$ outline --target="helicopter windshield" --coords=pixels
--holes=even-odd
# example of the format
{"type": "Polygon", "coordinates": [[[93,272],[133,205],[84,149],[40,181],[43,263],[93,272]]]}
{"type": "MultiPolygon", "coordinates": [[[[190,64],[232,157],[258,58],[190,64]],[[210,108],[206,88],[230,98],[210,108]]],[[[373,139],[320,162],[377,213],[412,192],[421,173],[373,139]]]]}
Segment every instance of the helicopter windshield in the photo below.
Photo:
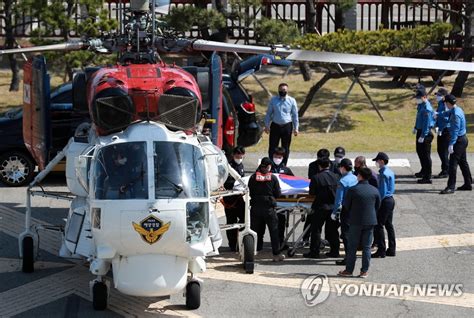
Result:
{"type": "Polygon", "coordinates": [[[93,184],[93,189],[96,199],[101,200],[107,200],[144,199],[148,199],[147,161],[146,150],[146,142],[128,142],[107,146],[100,149],[99,148],[94,165],[93,184]]]}
{"type": "Polygon", "coordinates": [[[155,186],[155,195],[157,199],[165,197],[170,198],[194,198],[207,197],[206,176],[204,172],[204,166],[203,157],[198,147],[188,144],[180,142],[170,142],[160,141],[154,143],[155,186]]]}

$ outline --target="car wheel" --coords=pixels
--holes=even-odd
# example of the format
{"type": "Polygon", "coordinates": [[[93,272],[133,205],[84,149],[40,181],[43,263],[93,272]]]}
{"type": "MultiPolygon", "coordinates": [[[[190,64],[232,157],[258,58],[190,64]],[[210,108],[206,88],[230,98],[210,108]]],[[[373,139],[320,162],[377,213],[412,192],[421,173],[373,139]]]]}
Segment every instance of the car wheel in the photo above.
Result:
{"type": "Polygon", "coordinates": [[[0,181],[9,186],[15,187],[27,185],[33,179],[34,173],[35,165],[32,159],[27,155],[21,152],[15,151],[11,151],[13,152],[8,152],[0,156],[0,181]]]}

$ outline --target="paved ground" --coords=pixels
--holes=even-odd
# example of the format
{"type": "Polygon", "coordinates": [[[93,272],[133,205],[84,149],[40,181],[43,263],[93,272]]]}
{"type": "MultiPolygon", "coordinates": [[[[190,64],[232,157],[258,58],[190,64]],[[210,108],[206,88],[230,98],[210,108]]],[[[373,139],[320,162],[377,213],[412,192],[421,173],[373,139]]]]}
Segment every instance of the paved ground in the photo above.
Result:
{"type": "MultiPolygon", "coordinates": [[[[450,196],[441,196],[437,193],[445,187],[446,180],[435,180],[432,185],[417,185],[412,174],[420,169],[416,159],[412,154],[389,154],[393,158],[407,160],[409,164],[393,168],[397,174],[397,186],[395,222],[398,241],[398,250],[396,258],[372,259],[369,278],[364,282],[357,278],[338,278],[334,276],[341,267],[334,265],[334,260],[306,260],[300,255],[305,250],[299,250],[296,256],[278,264],[270,262],[270,250],[268,242],[266,252],[258,254],[255,275],[244,274],[234,254],[230,253],[226,247],[221,249],[222,255],[208,259],[209,270],[202,276],[204,283],[201,309],[186,312],[182,295],[174,295],[169,299],[128,297],[113,290],[108,311],[94,312],[90,303],[88,282],[92,277],[84,265],[55,257],[59,239],[55,234],[45,233],[41,236],[41,254],[34,274],[24,274],[20,272],[16,237],[23,227],[24,199],[25,189],[0,188],[0,317],[105,317],[167,315],[206,316],[216,317],[229,316],[306,316],[314,315],[335,316],[468,316],[472,317],[474,305],[474,281],[473,277],[474,249],[474,197],[472,192],[460,192],[450,196]],[[462,284],[463,295],[458,297],[416,296],[411,293],[403,295],[385,292],[376,296],[349,296],[359,285],[396,289],[405,284],[431,284],[462,284]],[[324,302],[312,307],[306,306],[300,290],[301,283],[310,275],[327,274],[329,285],[322,285],[321,293],[328,292],[329,298],[324,302]],[[338,297],[338,288],[342,288],[343,284],[353,284],[347,292],[338,297]]],[[[67,203],[50,199],[34,198],[33,215],[38,222],[58,224],[66,216],[67,203]]],[[[53,176],[48,179],[45,185],[48,189],[64,190],[61,177],[53,176]]],[[[249,154],[245,161],[248,171],[254,170],[256,159],[262,154],[249,154]]],[[[293,167],[296,175],[306,175],[307,166],[293,167]]],[[[291,155],[293,159],[309,158],[313,155],[300,153],[291,155]]],[[[434,161],[434,173],[438,172],[439,162],[434,161]]],[[[470,155],[471,167],[474,160],[474,156],[470,155]]],[[[347,154],[352,158],[357,154],[347,154]]],[[[376,154],[366,154],[370,158],[376,154]]]]}

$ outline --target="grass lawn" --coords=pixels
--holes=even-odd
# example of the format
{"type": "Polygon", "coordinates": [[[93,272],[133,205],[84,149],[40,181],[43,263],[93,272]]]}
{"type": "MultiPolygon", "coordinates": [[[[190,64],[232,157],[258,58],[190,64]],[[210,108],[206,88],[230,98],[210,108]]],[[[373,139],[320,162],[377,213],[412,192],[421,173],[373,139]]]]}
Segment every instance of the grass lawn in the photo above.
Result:
{"type": "MultiPolygon", "coordinates": [[[[325,133],[326,127],[330,121],[342,97],[350,86],[351,81],[347,79],[331,80],[318,92],[303,118],[300,118],[300,135],[293,138],[292,151],[316,152],[320,147],[325,147],[331,150],[340,145],[345,147],[347,151],[366,152],[386,151],[391,152],[414,152],[415,139],[411,132],[414,124],[416,106],[412,97],[414,91],[409,88],[398,88],[391,82],[391,78],[380,73],[369,73],[365,72],[362,78],[372,98],[378,105],[386,121],[382,122],[366,98],[360,87],[356,85],[350,95],[330,133],[325,133]]],[[[302,105],[309,89],[316,81],[322,77],[322,73],[314,73],[312,82],[304,82],[300,74],[291,74],[282,79],[283,70],[278,70],[271,72],[261,72],[256,76],[275,94],[279,82],[288,82],[290,94],[297,99],[298,105],[302,105]]],[[[466,114],[468,125],[468,134],[471,141],[468,151],[474,151],[474,78],[471,77],[466,84],[463,98],[459,98],[459,103],[463,108],[466,114]]],[[[6,70],[0,72],[0,109],[8,108],[22,104],[22,85],[19,92],[9,92],[10,73],[6,70]]],[[[251,76],[244,80],[243,84],[254,97],[261,117],[265,114],[268,96],[251,76]]],[[[266,151],[268,146],[268,135],[264,134],[264,137],[258,145],[248,149],[250,151],[266,151]]],[[[452,87],[455,76],[444,78],[444,83],[448,88],[452,87]]],[[[53,88],[61,83],[61,77],[54,76],[52,80],[53,88]]],[[[433,83],[425,78],[423,84],[430,88],[433,83]]],[[[411,79],[406,83],[414,87],[417,79],[411,79]]],[[[434,104],[436,99],[432,95],[431,99],[434,104]]],[[[436,147],[433,142],[433,152],[436,147]]]]}
{"type": "MultiPolygon", "coordinates": [[[[391,81],[391,77],[378,73],[366,73],[361,77],[372,98],[377,104],[385,120],[382,122],[364,94],[361,88],[356,84],[330,132],[325,132],[327,125],[331,120],[342,98],[350,86],[351,79],[336,79],[328,81],[316,95],[311,105],[300,120],[300,133],[297,137],[293,137],[292,146],[292,151],[302,151],[315,152],[320,148],[325,147],[331,150],[340,145],[346,148],[346,151],[367,152],[385,151],[394,152],[413,152],[415,145],[415,138],[412,134],[415,119],[416,107],[413,95],[413,88],[405,87],[400,89],[391,81]]],[[[259,73],[257,77],[276,95],[278,83],[283,82],[289,83],[289,94],[296,98],[298,105],[302,105],[310,87],[322,77],[321,73],[313,74],[312,82],[304,82],[300,74],[291,74],[284,78],[280,74],[271,76],[259,73]]],[[[474,151],[472,143],[474,139],[474,78],[471,77],[466,84],[463,96],[458,103],[465,110],[468,126],[468,134],[471,141],[468,151],[474,151]]],[[[264,117],[268,96],[251,76],[244,80],[243,84],[254,97],[259,113],[264,117]]],[[[257,145],[248,150],[266,151],[268,146],[268,135],[264,134],[263,140],[257,145]]],[[[444,85],[451,88],[455,80],[455,76],[443,78],[444,85]]],[[[434,83],[424,78],[423,84],[429,89],[434,83]]],[[[407,86],[415,87],[418,79],[410,79],[407,86]]],[[[433,105],[437,107],[435,96],[429,96],[433,105]]],[[[435,141],[432,146],[436,149],[435,141]]]]}

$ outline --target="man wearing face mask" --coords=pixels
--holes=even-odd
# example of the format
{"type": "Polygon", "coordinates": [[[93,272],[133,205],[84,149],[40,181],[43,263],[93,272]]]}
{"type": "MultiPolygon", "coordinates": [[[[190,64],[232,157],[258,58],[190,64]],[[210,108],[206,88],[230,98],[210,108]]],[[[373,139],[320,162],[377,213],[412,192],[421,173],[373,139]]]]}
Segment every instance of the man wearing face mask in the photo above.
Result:
{"type": "Polygon", "coordinates": [[[315,196],[312,207],[313,214],[308,216],[312,218],[311,227],[311,237],[310,252],[304,254],[304,258],[321,258],[320,254],[321,236],[322,227],[326,222],[325,229],[325,236],[330,244],[332,253],[339,247],[339,239],[337,229],[337,223],[330,218],[331,213],[334,205],[337,185],[338,185],[338,176],[329,170],[330,161],[329,158],[321,158],[318,162],[320,173],[314,175],[311,179],[309,187],[309,194],[315,196]]]}
{"type": "MultiPolygon", "coordinates": [[[[330,153],[328,149],[322,148],[317,151],[317,159],[309,164],[308,169],[308,179],[310,179],[316,174],[320,172],[319,168],[318,161],[319,160],[323,158],[328,158],[330,157],[330,153]]],[[[331,160],[330,165],[330,170],[333,171],[333,163],[331,160]]]]}
{"type": "Polygon", "coordinates": [[[274,149],[279,146],[281,140],[281,145],[285,150],[285,156],[283,162],[286,166],[290,151],[290,147],[292,135],[297,136],[298,134],[299,124],[297,104],[294,98],[288,95],[288,84],[284,83],[281,83],[278,88],[279,92],[279,96],[274,96],[270,99],[265,118],[265,132],[270,134],[268,153],[269,153],[269,158],[273,158],[274,149]]]}
{"type": "MultiPolygon", "coordinates": [[[[242,195],[231,195],[223,198],[227,223],[228,224],[241,223],[245,223],[245,204],[242,195]]],[[[243,159],[245,155],[245,148],[241,146],[238,146],[233,149],[231,160],[229,162],[230,166],[242,177],[244,177],[244,170],[243,159]]],[[[237,241],[238,229],[225,231],[228,239],[230,250],[234,252],[238,250],[237,241]]],[[[234,187],[235,179],[230,174],[223,187],[227,190],[232,190],[234,187]]]]}
{"type": "MultiPolygon", "coordinates": [[[[450,95],[445,96],[445,101],[449,110],[450,136],[448,151],[450,155],[449,160],[449,176],[447,186],[440,194],[451,194],[455,191],[457,167],[459,165],[461,169],[464,180],[464,184],[456,190],[465,191],[472,191],[472,178],[468,162],[467,163],[466,151],[468,144],[468,140],[466,134],[466,119],[463,110],[455,103],[457,102],[455,96],[450,94],[450,95]]],[[[439,115],[443,117],[444,113],[439,115]]]]}
{"type": "Polygon", "coordinates": [[[380,151],[373,160],[379,169],[379,189],[378,187],[381,201],[380,207],[377,212],[377,224],[374,230],[377,234],[375,236],[378,250],[371,256],[374,258],[383,258],[386,256],[396,256],[396,242],[395,233],[392,221],[393,221],[393,213],[395,205],[395,202],[393,197],[395,189],[395,176],[392,170],[386,166],[389,161],[388,155],[380,151]],[[388,249],[386,249],[384,226],[387,231],[388,241],[388,249]]]}
{"type": "Polygon", "coordinates": [[[333,163],[332,164],[332,171],[338,175],[339,176],[341,176],[339,169],[340,162],[344,159],[345,155],[345,150],[343,147],[339,146],[335,148],[334,153],[334,157],[335,159],[333,163]]]}
{"type": "Polygon", "coordinates": [[[272,162],[270,158],[265,157],[261,161],[257,170],[249,179],[248,185],[251,199],[250,203],[251,207],[251,229],[257,233],[257,252],[263,248],[263,239],[266,225],[270,233],[273,257],[273,261],[282,261],[285,257],[280,252],[280,242],[278,234],[278,220],[276,210],[276,200],[281,194],[281,189],[277,177],[271,173],[271,168],[272,162]]]}
{"type": "Polygon", "coordinates": [[[431,152],[431,144],[433,139],[433,135],[431,132],[431,128],[434,124],[433,111],[432,107],[427,97],[426,90],[421,84],[417,89],[415,95],[417,106],[417,112],[415,126],[413,131],[416,135],[416,149],[421,165],[421,171],[415,174],[416,177],[421,178],[416,183],[425,184],[431,184],[432,169],[431,152]]]}
{"type": "MultiPolygon", "coordinates": [[[[285,154],[285,149],[281,147],[277,147],[273,154],[273,160],[271,172],[274,173],[283,174],[287,175],[294,176],[292,170],[286,166],[283,162],[285,154]]],[[[286,245],[283,246],[285,235],[286,222],[287,220],[287,211],[283,211],[277,214],[278,218],[278,227],[280,243],[282,249],[286,249],[289,247],[286,245]]]]}
{"type": "MultiPolygon", "coordinates": [[[[450,127],[449,120],[449,113],[445,113],[444,115],[437,116],[436,121],[437,143],[437,151],[441,161],[441,172],[435,178],[448,178],[449,156],[448,149],[450,137],[449,128],[450,127]]],[[[438,104],[436,113],[441,114],[448,110],[444,102],[444,98],[448,93],[447,89],[443,87],[440,87],[436,94],[435,93],[438,104]]]]}
{"type": "Polygon", "coordinates": [[[287,175],[294,176],[294,175],[291,169],[287,167],[283,161],[284,161],[285,155],[285,149],[281,147],[276,147],[273,153],[273,159],[271,172],[274,173],[283,174],[287,175]]]}

